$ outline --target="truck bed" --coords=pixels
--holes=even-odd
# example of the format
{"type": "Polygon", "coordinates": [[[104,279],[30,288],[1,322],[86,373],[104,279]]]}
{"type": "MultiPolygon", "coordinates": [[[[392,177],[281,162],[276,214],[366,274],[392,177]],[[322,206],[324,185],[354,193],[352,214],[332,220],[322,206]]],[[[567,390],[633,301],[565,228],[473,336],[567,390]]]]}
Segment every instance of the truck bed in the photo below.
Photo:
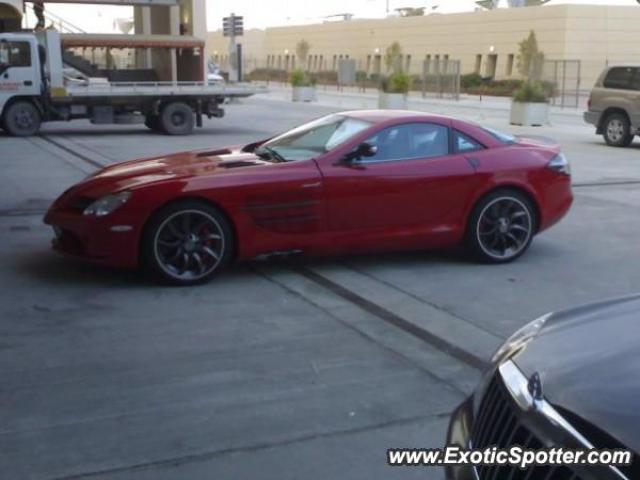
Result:
{"type": "Polygon", "coordinates": [[[110,82],[82,85],[70,84],[66,86],[66,96],[62,92],[53,95],[54,99],[59,100],[75,98],[76,99],[86,99],[90,97],[112,97],[116,98],[173,96],[180,97],[248,97],[258,93],[266,92],[266,88],[253,86],[248,84],[221,85],[209,85],[203,82],[110,82]]]}

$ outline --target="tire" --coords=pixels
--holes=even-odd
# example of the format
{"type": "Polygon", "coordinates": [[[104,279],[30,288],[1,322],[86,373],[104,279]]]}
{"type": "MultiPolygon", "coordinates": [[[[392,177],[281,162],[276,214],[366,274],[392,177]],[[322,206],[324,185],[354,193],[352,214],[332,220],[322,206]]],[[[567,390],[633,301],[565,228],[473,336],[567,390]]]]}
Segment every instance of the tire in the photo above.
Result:
{"type": "Polygon", "coordinates": [[[606,117],[603,126],[603,136],[607,145],[617,147],[628,147],[632,142],[634,137],[631,131],[630,123],[628,117],[622,113],[614,113],[606,117]]]}
{"type": "Polygon", "coordinates": [[[194,115],[191,108],[187,104],[180,102],[173,102],[175,103],[170,103],[163,108],[160,117],[160,124],[165,133],[172,135],[186,135],[192,133],[194,126],[194,115]]]}
{"type": "Polygon", "coordinates": [[[511,262],[524,254],[529,247],[537,228],[537,221],[535,208],[527,196],[515,190],[506,189],[492,192],[481,198],[474,207],[468,221],[466,233],[466,244],[472,254],[482,262],[495,264],[511,262]]]}
{"type": "Polygon", "coordinates": [[[161,208],[151,217],[144,230],[141,243],[141,261],[146,270],[161,283],[183,286],[199,284],[209,280],[229,263],[234,256],[234,248],[235,242],[233,230],[227,218],[216,208],[204,202],[188,200],[176,202],[161,208]]]}
{"type": "Polygon", "coordinates": [[[16,136],[30,136],[34,135],[39,131],[41,124],[41,115],[35,105],[27,101],[17,101],[8,107],[4,114],[2,124],[4,129],[9,135],[16,136]]]}
{"type": "Polygon", "coordinates": [[[160,123],[160,117],[157,115],[147,115],[145,121],[145,126],[151,130],[155,132],[162,133],[164,133],[160,123]]]}

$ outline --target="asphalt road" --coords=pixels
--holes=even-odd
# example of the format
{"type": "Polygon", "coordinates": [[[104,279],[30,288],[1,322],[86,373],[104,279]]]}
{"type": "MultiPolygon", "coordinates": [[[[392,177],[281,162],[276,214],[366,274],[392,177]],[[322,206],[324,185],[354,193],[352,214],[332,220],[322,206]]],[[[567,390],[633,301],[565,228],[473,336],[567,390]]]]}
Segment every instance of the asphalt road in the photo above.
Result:
{"type": "MultiPolygon", "coordinates": [[[[443,478],[440,469],[386,467],[386,448],[442,446],[449,412],[470,392],[492,350],[516,328],[545,312],[640,290],[640,272],[637,268],[640,194],[640,144],[625,150],[609,148],[574,116],[537,129],[511,128],[513,132],[551,136],[558,140],[573,163],[576,203],[565,221],[536,238],[530,251],[516,263],[496,267],[471,263],[457,253],[427,252],[237,265],[210,284],[188,289],[159,288],[138,274],[97,268],[57,256],[49,250],[50,230],[40,222],[44,209],[62,191],[101,164],[174,151],[241,143],[262,138],[337,108],[325,105],[297,105],[259,97],[228,108],[228,118],[212,121],[191,137],[162,137],[140,127],[96,127],[83,122],[47,125],[41,137],[23,140],[0,136],[0,163],[4,180],[0,199],[0,479],[303,479],[443,478]]],[[[506,129],[502,114],[465,113],[506,129]]]]}

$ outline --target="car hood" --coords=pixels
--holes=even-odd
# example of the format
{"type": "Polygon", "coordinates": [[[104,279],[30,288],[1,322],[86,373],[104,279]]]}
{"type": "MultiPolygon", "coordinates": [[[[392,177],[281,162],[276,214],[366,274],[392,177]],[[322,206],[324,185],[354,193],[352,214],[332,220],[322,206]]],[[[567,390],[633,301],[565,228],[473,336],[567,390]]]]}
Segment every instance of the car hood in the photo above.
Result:
{"type": "Polygon", "coordinates": [[[236,148],[203,151],[185,152],[165,156],[129,161],[106,167],[87,178],[84,183],[93,190],[102,190],[109,192],[134,188],[152,183],[163,182],[168,180],[217,175],[235,175],[247,167],[259,167],[272,164],[258,158],[255,154],[236,148]]]}
{"type": "Polygon", "coordinates": [[[636,411],[640,394],[640,296],[633,296],[578,308],[554,314],[548,319],[540,333],[514,361],[528,378],[535,372],[539,373],[542,381],[544,397],[552,404],[569,411],[609,434],[628,448],[640,453],[640,414],[636,411]]]}

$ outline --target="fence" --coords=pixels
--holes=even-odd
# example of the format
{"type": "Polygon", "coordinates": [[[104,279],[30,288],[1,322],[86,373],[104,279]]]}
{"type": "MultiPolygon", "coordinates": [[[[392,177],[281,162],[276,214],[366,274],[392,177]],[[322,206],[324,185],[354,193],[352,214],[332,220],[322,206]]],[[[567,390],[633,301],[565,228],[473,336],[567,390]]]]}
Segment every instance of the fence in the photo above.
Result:
{"type": "Polygon", "coordinates": [[[581,72],[581,64],[580,60],[545,60],[543,68],[542,80],[551,83],[554,87],[554,94],[550,101],[551,104],[563,108],[577,108],[580,102],[581,72]]]}
{"type": "Polygon", "coordinates": [[[437,61],[425,60],[423,63],[423,71],[421,77],[421,93],[424,98],[428,97],[443,98],[459,100],[460,90],[461,61],[448,59],[444,61],[437,61]]]}

